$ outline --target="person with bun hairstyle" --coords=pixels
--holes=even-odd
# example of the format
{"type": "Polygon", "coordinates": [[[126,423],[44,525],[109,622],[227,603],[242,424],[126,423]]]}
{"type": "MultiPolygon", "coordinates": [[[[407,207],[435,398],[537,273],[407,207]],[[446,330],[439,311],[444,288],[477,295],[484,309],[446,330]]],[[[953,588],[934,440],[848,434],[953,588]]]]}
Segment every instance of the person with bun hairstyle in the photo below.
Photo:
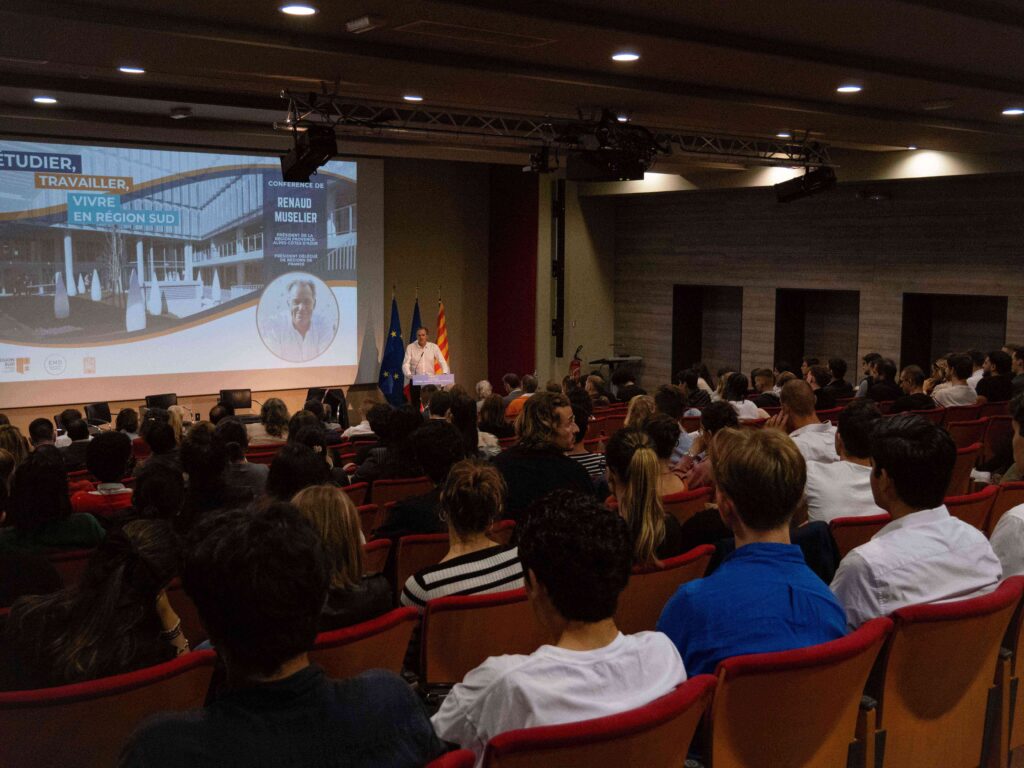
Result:
{"type": "Polygon", "coordinates": [[[214,430],[214,440],[220,444],[227,456],[228,462],[224,475],[225,483],[228,487],[248,494],[252,497],[263,495],[269,471],[268,465],[251,463],[245,459],[249,444],[248,432],[244,424],[235,417],[226,417],[217,423],[214,430]]]}

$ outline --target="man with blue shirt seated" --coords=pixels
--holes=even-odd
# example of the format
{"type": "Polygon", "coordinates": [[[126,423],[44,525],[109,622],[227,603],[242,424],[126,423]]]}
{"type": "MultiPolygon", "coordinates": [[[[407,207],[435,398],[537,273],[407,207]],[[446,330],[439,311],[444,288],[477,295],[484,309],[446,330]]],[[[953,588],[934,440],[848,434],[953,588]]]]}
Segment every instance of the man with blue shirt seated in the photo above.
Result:
{"type": "Polygon", "coordinates": [[[795,649],[834,640],[846,634],[844,611],[822,580],[807,566],[799,547],[790,543],[790,522],[803,494],[806,472],[804,459],[794,442],[779,430],[724,429],[715,436],[712,446],[717,502],[722,519],[735,535],[736,550],[724,558],[720,567],[708,577],[682,585],[663,610],[656,629],[667,634],[679,650],[689,675],[713,673],[720,660],[739,655],[795,649]]]}

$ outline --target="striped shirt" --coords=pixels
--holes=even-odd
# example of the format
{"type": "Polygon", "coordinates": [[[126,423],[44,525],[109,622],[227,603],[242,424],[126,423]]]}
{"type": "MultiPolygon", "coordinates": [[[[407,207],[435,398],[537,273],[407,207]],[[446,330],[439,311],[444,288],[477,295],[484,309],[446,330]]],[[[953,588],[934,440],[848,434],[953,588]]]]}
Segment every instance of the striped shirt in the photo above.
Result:
{"type": "Polygon", "coordinates": [[[567,454],[568,457],[578,462],[588,473],[593,478],[603,478],[606,468],[606,459],[604,455],[599,453],[583,453],[581,454],[567,454]]]}
{"type": "Polygon", "coordinates": [[[457,557],[423,569],[408,579],[404,587],[400,601],[403,606],[412,606],[423,612],[427,601],[450,595],[466,595],[502,592],[523,587],[523,571],[518,556],[518,548],[513,545],[499,545],[457,557]]]}

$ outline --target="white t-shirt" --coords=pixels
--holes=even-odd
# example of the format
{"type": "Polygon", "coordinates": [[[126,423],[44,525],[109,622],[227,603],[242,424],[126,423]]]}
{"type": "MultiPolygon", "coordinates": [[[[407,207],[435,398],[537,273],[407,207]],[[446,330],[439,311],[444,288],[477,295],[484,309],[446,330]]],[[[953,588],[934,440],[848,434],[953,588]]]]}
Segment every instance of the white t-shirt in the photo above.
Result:
{"type": "Polygon", "coordinates": [[[742,401],[731,401],[730,404],[735,411],[739,420],[755,420],[763,418],[764,414],[760,410],[751,400],[744,400],[742,401]]]}
{"type": "Polygon", "coordinates": [[[972,374],[967,380],[967,384],[972,390],[976,391],[977,384],[983,377],[984,373],[984,369],[980,368],[972,374]]]}
{"type": "Polygon", "coordinates": [[[403,374],[408,378],[417,375],[434,375],[434,366],[435,360],[441,367],[444,374],[450,373],[450,368],[439,347],[432,342],[428,342],[422,347],[416,342],[407,346],[402,366],[403,374]]]}
{"type": "Polygon", "coordinates": [[[807,462],[817,461],[822,462],[838,462],[839,458],[835,446],[835,437],[837,428],[826,422],[804,426],[790,433],[790,437],[796,444],[807,462]]]}
{"type": "Polygon", "coordinates": [[[867,516],[885,514],[884,510],[875,504],[870,484],[871,468],[848,461],[829,462],[811,461],[807,463],[807,475],[805,495],[808,507],[808,520],[828,522],[835,518],[867,516]]]}
{"type": "Polygon", "coordinates": [[[990,543],[1002,566],[1004,578],[1015,575],[1024,574],[1024,503],[1005,512],[997,524],[990,538],[990,543]]]}
{"type": "Polygon", "coordinates": [[[961,385],[951,385],[940,390],[938,386],[931,396],[936,404],[942,407],[949,407],[961,405],[975,405],[977,398],[975,391],[969,385],[963,384],[961,385]]]}
{"type": "Polygon", "coordinates": [[[439,737],[475,751],[479,766],[486,745],[493,736],[516,729],[589,720],[637,708],[668,693],[686,679],[686,673],[678,651],[666,635],[656,632],[642,632],[632,635],[620,634],[606,647],[591,651],[576,651],[545,645],[530,655],[508,655],[489,658],[456,685],[431,721],[439,737]]]}

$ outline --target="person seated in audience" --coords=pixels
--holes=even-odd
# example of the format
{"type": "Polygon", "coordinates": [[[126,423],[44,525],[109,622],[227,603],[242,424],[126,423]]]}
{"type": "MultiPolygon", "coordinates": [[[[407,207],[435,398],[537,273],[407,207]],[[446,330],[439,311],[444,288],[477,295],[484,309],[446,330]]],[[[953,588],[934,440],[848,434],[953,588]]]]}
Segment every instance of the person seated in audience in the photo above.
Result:
{"type": "Polygon", "coordinates": [[[790,437],[797,445],[806,461],[817,461],[832,462],[840,460],[835,448],[836,428],[828,422],[821,422],[815,412],[815,401],[810,385],[800,379],[785,383],[781,395],[782,410],[766,422],[766,427],[788,431],[790,437]]]}
{"type": "Polygon", "coordinates": [[[228,456],[224,445],[214,437],[215,427],[209,422],[196,422],[186,435],[181,446],[181,460],[187,480],[185,502],[176,523],[180,531],[188,531],[194,526],[197,520],[215,510],[246,505],[251,497],[248,492],[226,485],[225,474],[228,464],[228,456]]]}
{"type": "Polygon", "coordinates": [[[659,482],[662,468],[650,437],[642,430],[626,428],[615,432],[609,440],[606,449],[609,488],[617,503],[618,512],[628,524],[634,548],[634,565],[649,566],[682,553],[680,528],[676,519],[664,511],[659,490],[659,482]]]}
{"type": "Polygon", "coordinates": [[[848,368],[846,361],[841,358],[830,358],[828,361],[828,370],[832,378],[825,388],[831,391],[836,399],[853,397],[855,392],[853,385],[846,381],[845,378],[848,368]]]}
{"type": "Polygon", "coordinates": [[[507,405],[504,416],[507,421],[514,421],[529,398],[536,394],[538,387],[538,383],[537,378],[529,374],[525,374],[521,380],[522,394],[507,405]]]}
{"type": "Polygon", "coordinates": [[[235,417],[226,417],[216,424],[214,431],[213,438],[220,446],[227,459],[223,480],[226,487],[241,497],[255,498],[263,494],[266,484],[269,468],[266,464],[251,463],[246,460],[246,452],[248,448],[248,433],[244,425],[235,417]]]}
{"type": "Polygon", "coordinates": [[[931,396],[936,404],[946,408],[961,405],[974,405],[977,401],[977,394],[967,383],[971,370],[971,358],[964,354],[955,354],[948,357],[948,387],[935,387],[932,391],[931,396]]]}
{"type": "Polygon", "coordinates": [[[574,447],[577,428],[570,402],[564,396],[551,393],[538,393],[528,400],[515,424],[518,442],[493,459],[494,466],[501,472],[507,487],[505,510],[510,517],[518,519],[529,506],[552,490],[566,488],[590,495],[594,493],[593,486],[586,470],[578,463],[564,455],[574,447]]]}
{"type": "Polygon", "coordinates": [[[737,416],[740,420],[755,420],[768,418],[768,413],[758,407],[751,401],[747,399],[749,384],[747,377],[743,373],[735,372],[723,377],[719,380],[726,382],[722,391],[722,400],[728,402],[736,410],[737,416]]]}
{"type": "Polygon", "coordinates": [[[223,419],[235,416],[234,408],[230,404],[218,401],[211,409],[209,413],[209,422],[215,426],[219,424],[223,419]]]}
{"type": "Polygon", "coordinates": [[[0,448],[0,526],[4,521],[4,516],[6,511],[10,493],[10,487],[14,472],[17,464],[14,456],[7,449],[0,448]]]}
{"type": "Polygon", "coordinates": [[[978,404],[983,404],[987,402],[1006,402],[1011,399],[1013,392],[1013,386],[1011,377],[1012,359],[1007,353],[1001,350],[995,350],[988,353],[984,361],[984,376],[978,381],[976,391],[978,404]]]}
{"type": "Polygon", "coordinates": [[[479,430],[494,435],[498,440],[513,437],[515,433],[513,425],[507,422],[504,417],[505,406],[500,396],[493,394],[485,398],[479,413],[479,430]]]}
{"type": "MultiPolygon", "coordinates": [[[[700,415],[700,411],[688,409],[684,392],[677,387],[663,385],[658,388],[654,396],[656,414],[666,415],[678,424],[679,430],[677,441],[670,454],[670,464],[675,465],[689,450],[696,436],[688,433],[682,426],[682,419],[687,415],[700,415]]],[[[705,404],[710,406],[710,400],[705,404]]]]}
{"type": "Polygon", "coordinates": [[[623,635],[614,622],[619,596],[629,580],[634,550],[626,523],[596,500],[564,490],[547,496],[525,523],[519,546],[528,597],[535,617],[552,642],[527,655],[506,655],[488,658],[455,686],[431,721],[439,737],[474,751],[479,759],[489,740],[500,733],[517,729],[587,720],[634,709],[667,694],[686,679],[687,672],[670,640],[658,632],[623,635]]]}
{"type": "MultiPolygon", "coordinates": [[[[46,595],[61,589],[62,585],[61,576],[44,554],[9,551],[0,556],[0,609],[11,607],[18,598],[28,595],[46,595]]],[[[0,688],[6,687],[4,679],[8,676],[1,670],[5,663],[0,660],[0,688]]],[[[0,634],[0,650],[5,644],[0,634]]],[[[0,519],[3,513],[0,509],[0,519]]]]}
{"type": "Polygon", "coordinates": [[[923,371],[919,366],[911,365],[906,367],[901,371],[899,382],[903,395],[894,402],[889,413],[894,414],[908,411],[927,410],[934,409],[936,405],[933,399],[924,392],[925,375],[923,371]]]}
{"type": "Polygon", "coordinates": [[[396,410],[389,403],[375,403],[366,415],[370,428],[370,434],[364,437],[356,436],[360,440],[354,464],[358,465],[365,461],[369,456],[371,450],[380,446],[383,436],[387,434],[387,426],[396,410]],[[373,442],[368,438],[376,438],[377,442],[373,442]]]}
{"type": "Polygon", "coordinates": [[[724,401],[724,393],[729,379],[734,372],[729,367],[723,367],[718,369],[717,373],[718,379],[718,383],[715,389],[711,394],[711,398],[713,402],[724,401]]]}
{"type": "Polygon", "coordinates": [[[476,405],[478,412],[482,407],[484,400],[494,392],[491,383],[487,380],[482,380],[477,382],[475,386],[476,401],[476,405]]]}
{"type": "Polygon", "coordinates": [[[84,419],[81,410],[70,408],[62,411],[57,418],[57,427],[64,432],[58,436],[55,441],[55,445],[59,448],[63,448],[69,446],[72,441],[71,437],[66,433],[67,427],[72,421],[84,419]]]}
{"type": "Polygon", "coordinates": [[[33,450],[42,445],[54,445],[56,437],[53,424],[49,419],[43,418],[36,418],[29,424],[28,433],[30,445],[33,450]]]}
{"type": "Polygon", "coordinates": [[[348,485],[349,481],[348,474],[340,467],[335,467],[333,458],[327,444],[327,434],[321,422],[316,421],[303,427],[289,430],[289,443],[297,443],[309,446],[326,466],[330,482],[340,486],[348,485]]]}
{"type": "Polygon", "coordinates": [[[1014,395],[1024,392],[1024,347],[1018,346],[1013,349],[1011,360],[1012,367],[1011,370],[1013,377],[1011,381],[1012,390],[1014,395]]]}
{"type": "Polygon", "coordinates": [[[720,661],[733,656],[796,649],[837,639],[845,634],[844,611],[823,581],[808,567],[801,549],[790,541],[790,524],[804,491],[806,462],[794,442],[779,430],[728,429],[714,436],[716,499],[721,519],[735,536],[735,548],[711,575],[682,585],[665,606],[656,627],[674,642],[690,675],[712,673],[720,661]]]}
{"type": "Polygon", "coordinates": [[[261,407],[259,423],[246,424],[249,435],[251,445],[276,445],[285,442],[287,438],[287,427],[290,417],[287,407],[281,398],[268,398],[261,407]]]}
{"type": "Polygon", "coordinates": [[[637,376],[635,371],[630,366],[619,366],[611,375],[610,380],[615,392],[616,400],[623,403],[629,403],[635,397],[647,394],[645,390],[638,386],[636,382],[637,376]]]}
{"type": "Polygon", "coordinates": [[[995,585],[1001,578],[1000,562],[982,531],[950,515],[943,502],[956,459],[956,446],[949,433],[919,415],[903,414],[877,422],[871,437],[872,490],[876,504],[890,514],[894,519],[867,543],[853,549],[842,561],[830,587],[844,607],[849,628],[855,628],[872,618],[887,615],[904,606],[966,597],[995,585]]]}
{"type": "Polygon", "coordinates": [[[447,419],[454,398],[451,392],[443,389],[432,393],[423,410],[423,417],[426,419],[447,419]]]}
{"type": "Polygon", "coordinates": [[[373,532],[374,538],[387,538],[395,540],[407,535],[448,532],[447,525],[440,515],[440,499],[442,489],[452,467],[467,457],[463,438],[452,424],[445,421],[430,421],[414,432],[411,439],[415,458],[435,487],[424,494],[401,500],[392,507],[382,525],[373,532]]]}
{"type": "Polygon", "coordinates": [[[804,357],[801,362],[800,371],[800,376],[806,380],[807,375],[811,368],[820,364],[819,358],[815,357],[804,357]]]}
{"type": "Polygon", "coordinates": [[[925,380],[923,387],[924,392],[934,397],[936,391],[941,388],[945,388],[949,386],[949,371],[948,356],[943,356],[935,360],[932,364],[930,377],[925,380]]]}
{"type": "Polygon", "coordinates": [[[591,398],[593,408],[607,408],[611,402],[611,396],[604,379],[600,375],[592,374],[586,377],[584,389],[591,398]]]}
{"type": "Polygon", "coordinates": [[[188,413],[183,406],[175,404],[168,407],[167,412],[168,418],[168,422],[172,428],[176,443],[180,446],[185,433],[185,425],[191,421],[188,413]]]}
{"type": "Polygon", "coordinates": [[[896,400],[902,393],[896,382],[897,367],[893,361],[887,358],[882,358],[872,363],[872,372],[873,380],[865,396],[877,402],[887,402],[896,400]]]}
{"type": "Polygon", "coordinates": [[[420,400],[421,412],[424,419],[430,418],[430,407],[433,396],[440,391],[437,386],[431,384],[420,387],[420,400]]]}
{"type": "Polygon", "coordinates": [[[87,512],[100,517],[111,517],[130,508],[132,504],[132,489],[125,486],[122,481],[126,476],[128,471],[127,467],[132,455],[131,441],[123,432],[102,432],[87,444],[86,467],[98,483],[93,491],[78,491],[71,496],[71,504],[74,512],[87,512]]]}
{"type": "Polygon", "coordinates": [[[123,768],[261,768],[342,764],[351,768],[419,768],[445,751],[430,727],[421,703],[401,677],[378,669],[343,680],[330,680],[308,657],[328,592],[330,572],[322,541],[313,526],[291,504],[276,503],[264,508],[224,511],[202,522],[184,559],[182,582],[226,668],[229,688],[201,710],[162,714],[141,724],[124,747],[119,764],[123,768]]]}
{"type": "Polygon", "coordinates": [[[478,455],[483,458],[490,458],[500,453],[501,448],[497,438],[492,434],[479,430],[477,425],[478,414],[475,401],[467,395],[461,393],[455,396],[449,410],[449,419],[463,437],[467,456],[474,456],[478,455]]]}
{"type": "Polygon", "coordinates": [[[132,504],[136,517],[157,519],[175,522],[184,505],[185,495],[185,485],[182,473],[162,464],[145,466],[135,479],[135,485],[132,496],[132,504]]]}
{"type": "Polygon", "coordinates": [[[139,437],[139,417],[138,412],[133,408],[127,407],[120,410],[115,419],[115,431],[121,432],[127,435],[132,442],[139,437]]]}
{"type": "Polygon", "coordinates": [[[707,365],[703,361],[692,364],[691,369],[698,374],[698,387],[710,395],[715,390],[714,386],[715,382],[707,365]]]}
{"type": "Polygon", "coordinates": [[[588,432],[592,414],[590,398],[582,391],[576,390],[569,398],[577,431],[574,436],[574,444],[572,449],[566,453],[568,457],[577,462],[586,470],[596,488],[600,488],[605,482],[606,460],[602,453],[593,452],[587,449],[584,442],[588,432]]]}
{"type": "Polygon", "coordinates": [[[72,585],[48,595],[21,598],[13,606],[4,630],[6,651],[11,657],[9,687],[32,689],[77,683],[132,671],[159,664],[189,650],[188,642],[181,630],[181,623],[163,590],[178,573],[177,541],[167,521],[136,519],[111,532],[90,559],[80,584],[72,585]]]}
{"type": "Polygon", "coordinates": [[[971,388],[976,390],[979,382],[987,372],[986,368],[984,364],[987,356],[984,352],[976,349],[970,349],[965,353],[972,359],[972,374],[966,381],[971,388]]]}
{"type": "Polygon", "coordinates": [[[860,398],[846,407],[839,416],[835,440],[835,448],[840,460],[836,462],[807,461],[805,496],[808,520],[828,522],[835,518],[877,515],[886,513],[875,503],[871,488],[871,473],[870,450],[872,429],[882,417],[873,401],[860,398]]]}
{"type": "Polygon", "coordinates": [[[77,419],[66,425],[66,435],[73,441],[64,448],[59,448],[64,460],[66,468],[69,472],[85,469],[87,448],[92,438],[90,434],[87,422],[81,419],[77,419]]]}
{"type": "Polygon", "coordinates": [[[862,378],[858,384],[855,397],[866,397],[868,390],[874,383],[874,376],[873,371],[875,362],[883,358],[878,352],[869,352],[862,359],[862,378]]]}
{"type": "Polygon", "coordinates": [[[349,626],[373,619],[392,609],[392,591],[387,579],[380,573],[364,575],[362,537],[359,516],[354,504],[345,492],[332,484],[307,487],[295,496],[292,502],[317,531],[321,537],[330,572],[328,595],[320,618],[319,631],[324,632],[349,626]]]}
{"type": "MultiPolygon", "coordinates": [[[[1024,573],[1024,504],[1020,504],[1005,512],[996,525],[990,539],[990,543],[1001,563],[1004,578],[1024,573]]],[[[1013,469],[1014,474],[1009,481],[1004,477],[1004,482],[1019,480],[1024,469],[1024,394],[1018,394],[1009,404],[1013,434],[1012,441],[1013,469]]]]}
{"type": "Polygon", "coordinates": [[[502,382],[505,390],[505,394],[502,399],[504,407],[507,407],[511,402],[519,397],[523,394],[521,387],[521,381],[519,376],[514,373],[507,373],[502,377],[502,382]]]}
{"type": "Polygon", "coordinates": [[[68,493],[66,470],[58,449],[48,446],[42,446],[31,454],[15,469],[6,510],[8,527],[0,528],[0,551],[13,549],[18,550],[41,551],[49,548],[76,549],[94,547],[103,540],[104,530],[93,515],[86,513],[73,513],[68,493]]]}
{"type": "Polygon", "coordinates": [[[779,407],[779,400],[778,395],[774,392],[775,382],[775,376],[771,369],[763,368],[757,368],[752,373],[752,378],[754,387],[758,394],[752,401],[758,408],[772,408],[779,407]]]}
{"type": "Polygon", "coordinates": [[[544,387],[545,391],[557,394],[563,394],[563,388],[561,383],[555,379],[549,379],[544,387]]]}
{"type": "Polygon", "coordinates": [[[831,374],[826,367],[812,364],[804,378],[811,387],[814,394],[816,410],[828,410],[836,407],[835,394],[826,387],[831,381],[831,374]]]}
{"type": "Polygon", "coordinates": [[[277,501],[289,501],[300,491],[307,487],[324,484],[330,481],[329,470],[322,456],[318,456],[313,449],[302,443],[293,442],[287,444],[278,451],[270,465],[265,490],[268,497],[277,501]]]}
{"type": "Polygon", "coordinates": [[[413,454],[411,439],[412,434],[424,424],[422,416],[408,403],[390,413],[381,436],[382,444],[370,449],[366,458],[351,476],[351,482],[370,482],[381,479],[420,477],[423,473],[413,454]]]}
{"type": "Polygon", "coordinates": [[[649,395],[643,394],[634,396],[629,402],[626,415],[624,422],[624,426],[642,429],[643,425],[656,411],[656,405],[653,397],[649,395]]]}
{"type": "Polygon", "coordinates": [[[477,459],[466,459],[454,465],[451,469],[440,497],[440,518],[447,522],[450,543],[448,552],[439,563],[420,570],[406,581],[400,599],[402,605],[414,607],[422,612],[429,600],[451,595],[485,594],[520,589],[523,585],[523,572],[516,545],[497,544],[487,536],[488,527],[501,517],[504,489],[502,477],[493,466],[477,459]]]}
{"type": "Polygon", "coordinates": [[[649,438],[658,460],[659,472],[657,483],[657,496],[662,497],[685,491],[687,487],[683,479],[686,473],[673,465],[672,458],[679,441],[681,430],[679,423],[667,415],[659,413],[647,420],[642,428],[649,438]]]}
{"type": "Polygon", "coordinates": [[[701,379],[697,371],[691,369],[682,374],[681,383],[681,387],[685,400],[686,408],[701,409],[711,404],[710,392],[700,386],[701,379]]]}
{"type": "Polygon", "coordinates": [[[143,467],[153,464],[163,464],[181,473],[182,468],[179,445],[175,442],[173,429],[168,422],[158,419],[151,419],[147,418],[141,429],[143,439],[150,449],[151,453],[144,461],[137,463],[132,473],[137,476],[143,467]]]}
{"type": "Polygon", "coordinates": [[[359,423],[344,430],[342,437],[346,439],[356,436],[367,435],[372,435],[373,431],[369,421],[369,412],[376,406],[381,404],[371,397],[367,397],[359,404],[359,411],[361,418],[359,423]]]}
{"type": "Polygon", "coordinates": [[[709,448],[713,437],[720,430],[726,428],[738,428],[739,424],[735,409],[728,403],[713,403],[702,411],[700,431],[687,454],[682,457],[676,466],[689,490],[709,486],[713,487],[713,465],[710,458],[709,448]]]}

